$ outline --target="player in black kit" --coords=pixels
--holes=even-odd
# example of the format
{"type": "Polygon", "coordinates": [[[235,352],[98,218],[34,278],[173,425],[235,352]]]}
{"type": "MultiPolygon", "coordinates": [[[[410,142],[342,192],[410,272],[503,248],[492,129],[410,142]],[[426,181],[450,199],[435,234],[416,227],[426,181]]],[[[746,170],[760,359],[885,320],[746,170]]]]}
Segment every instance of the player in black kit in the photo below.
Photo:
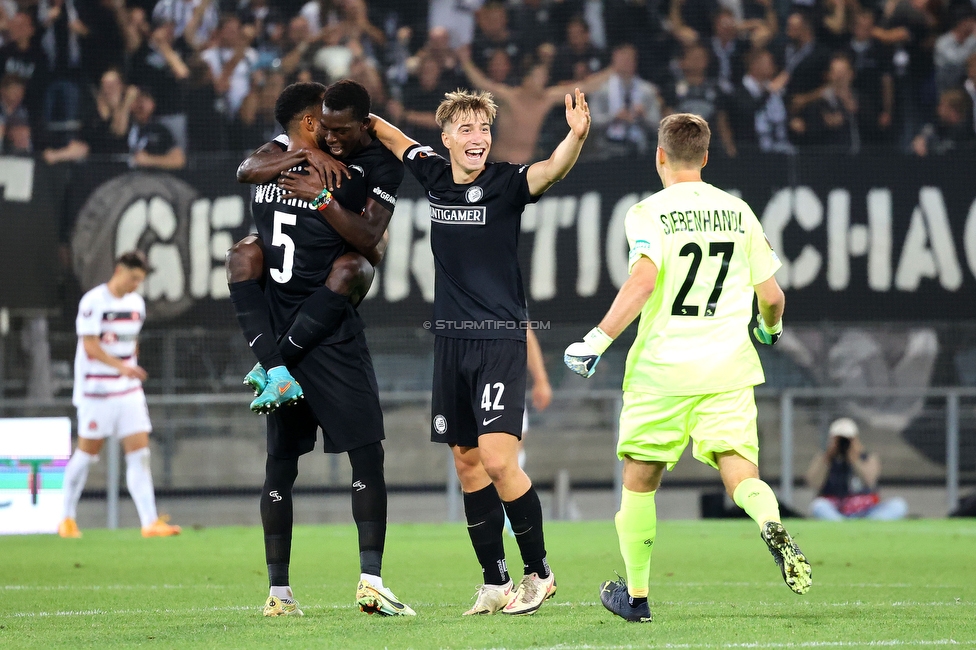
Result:
{"type": "Polygon", "coordinates": [[[487,162],[491,141],[490,127],[497,109],[489,93],[449,92],[436,113],[450,161],[412,140],[384,120],[371,115],[371,132],[401,160],[426,190],[431,210],[431,244],[435,265],[435,294],[434,305],[435,359],[432,404],[433,411],[431,440],[450,444],[462,487],[469,535],[485,577],[473,607],[464,614],[533,614],[557,589],[546,559],[540,498],[517,462],[526,384],[526,306],[517,254],[522,211],[573,168],[589,130],[590,116],[583,93],[576,89],[575,96],[565,95],[566,117],[571,131],[547,160],[528,165],[487,162]],[[509,517],[524,563],[524,576],[516,587],[507,574],[502,534],[505,513],[509,517]]]}
{"type": "MultiPolygon", "coordinates": [[[[343,81],[326,89],[319,84],[294,84],[283,91],[276,104],[276,116],[288,136],[276,139],[285,161],[289,152],[324,144],[347,164],[351,175],[334,194],[321,190],[310,200],[297,197],[273,181],[257,186],[251,206],[259,237],[249,245],[260,245],[264,271],[264,295],[270,311],[270,328],[252,327],[273,339],[283,333],[285,343],[280,350],[293,374],[303,385],[306,399],[289,408],[273,410],[268,419],[268,459],[261,508],[271,592],[264,609],[265,616],[302,615],[291,591],[288,575],[293,514],[292,489],[298,470],[298,458],[314,448],[318,427],[323,430],[325,452],[348,452],[353,478],[352,506],[359,533],[361,575],[356,598],[362,611],[390,615],[414,615],[414,611],[383,585],[380,574],[386,532],[387,504],[381,440],[385,437],[376,381],[363,330],[364,324],[347,296],[329,298],[333,325],[296,353],[288,352],[289,338],[307,307],[326,288],[334,263],[349,251],[351,242],[368,252],[376,246],[366,222],[377,221],[382,235],[391,217],[403,171],[397,160],[366,133],[369,95],[361,85],[343,81]]],[[[301,164],[291,172],[307,171],[319,182],[319,171],[301,164]]]]}

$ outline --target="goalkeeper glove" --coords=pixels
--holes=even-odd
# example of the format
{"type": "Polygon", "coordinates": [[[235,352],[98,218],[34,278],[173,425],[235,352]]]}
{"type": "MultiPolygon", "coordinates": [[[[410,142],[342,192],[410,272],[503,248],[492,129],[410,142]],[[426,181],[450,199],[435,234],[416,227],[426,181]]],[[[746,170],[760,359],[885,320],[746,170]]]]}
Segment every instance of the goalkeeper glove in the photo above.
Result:
{"type": "Polygon", "coordinates": [[[601,356],[614,340],[599,328],[595,327],[583,337],[583,341],[576,342],[567,347],[564,354],[564,362],[573,372],[587,379],[593,375],[601,356]]]}
{"type": "Polygon", "coordinates": [[[782,333],[783,329],[782,319],[772,328],[766,324],[761,314],[757,315],[757,327],[753,328],[753,333],[756,339],[761,343],[767,345],[775,345],[782,333]]]}

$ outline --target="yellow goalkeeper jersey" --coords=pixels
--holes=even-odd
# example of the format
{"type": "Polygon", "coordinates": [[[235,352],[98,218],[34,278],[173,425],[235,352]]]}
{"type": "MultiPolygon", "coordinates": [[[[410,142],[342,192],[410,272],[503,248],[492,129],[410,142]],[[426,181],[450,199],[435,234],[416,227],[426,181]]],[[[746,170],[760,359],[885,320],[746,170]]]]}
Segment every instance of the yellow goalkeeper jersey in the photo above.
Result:
{"type": "Polygon", "coordinates": [[[760,384],[765,381],[758,355],[750,339],[749,326],[754,317],[753,306],[754,286],[770,278],[782,264],[765,237],[756,215],[744,201],[705,182],[678,182],[631,207],[624,221],[630,249],[630,270],[642,255],[652,260],[659,270],[655,289],[641,311],[637,337],[628,355],[622,389],[653,394],[685,396],[718,393],[760,384]]]}

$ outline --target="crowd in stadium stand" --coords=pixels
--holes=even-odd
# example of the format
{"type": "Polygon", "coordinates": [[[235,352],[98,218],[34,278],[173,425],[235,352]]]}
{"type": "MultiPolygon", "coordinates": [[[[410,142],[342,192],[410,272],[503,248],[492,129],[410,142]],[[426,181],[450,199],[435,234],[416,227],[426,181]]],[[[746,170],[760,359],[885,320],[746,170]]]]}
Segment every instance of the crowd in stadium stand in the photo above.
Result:
{"type": "Polygon", "coordinates": [[[940,155],[974,146],[976,139],[976,0],[508,0],[0,0],[0,154],[37,156],[52,164],[108,154],[135,167],[181,168],[191,152],[253,149],[280,132],[272,113],[279,91],[293,81],[353,78],[369,88],[375,110],[421,142],[440,144],[433,112],[446,91],[465,86],[492,90],[500,104],[493,154],[520,163],[545,156],[564,135],[562,96],[577,84],[588,93],[594,128],[583,155],[592,159],[652,153],[659,119],[672,112],[695,112],[709,120],[717,136],[712,155],[735,156],[746,150],[789,153],[818,145],[851,154],[879,148],[920,156],[940,155]]]}

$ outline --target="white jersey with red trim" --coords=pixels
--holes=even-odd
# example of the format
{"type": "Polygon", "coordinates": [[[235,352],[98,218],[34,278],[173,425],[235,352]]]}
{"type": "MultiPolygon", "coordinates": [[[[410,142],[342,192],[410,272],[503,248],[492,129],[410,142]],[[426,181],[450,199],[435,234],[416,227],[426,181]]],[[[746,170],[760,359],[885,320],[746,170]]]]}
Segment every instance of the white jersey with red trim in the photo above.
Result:
{"type": "Polygon", "coordinates": [[[89,358],[84,349],[83,336],[99,336],[101,347],[109,354],[131,365],[137,365],[136,357],[138,337],[145,319],[145,301],[138,293],[128,293],[120,298],[113,295],[106,284],[102,284],[87,292],[80,301],[76,324],[78,342],[76,351],[73,402],[77,407],[83,398],[103,398],[126,394],[142,389],[141,381],[135,378],[121,376],[116,369],[102,362],[89,358]]]}

